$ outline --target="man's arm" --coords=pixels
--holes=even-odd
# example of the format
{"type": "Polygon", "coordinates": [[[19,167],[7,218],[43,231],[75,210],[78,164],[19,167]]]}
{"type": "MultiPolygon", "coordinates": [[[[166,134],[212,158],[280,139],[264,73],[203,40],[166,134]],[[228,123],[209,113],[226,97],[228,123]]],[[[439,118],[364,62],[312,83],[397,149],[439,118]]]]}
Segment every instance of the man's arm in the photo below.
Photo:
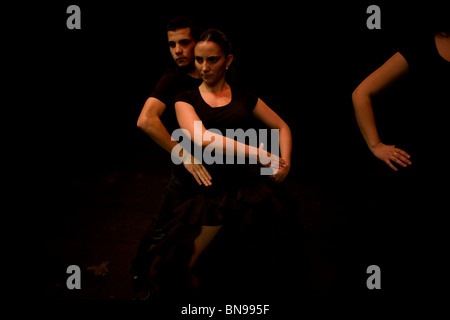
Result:
{"type": "Polygon", "coordinates": [[[154,141],[165,150],[170,153],[174,146],[178,144],[177,142],[171,140],[171,136],[160,119],[160,118],[166,107],[166,105],[161,101],[153,97],[149,97],[145,103],[137,122],[137,126],[143,131],[154,141]]]}
{"type": "MultiPolygon", "coordinates": [[[[149,136],[154,141],[165,150],[171,154],[173,148],[179,143],[171,139],[171,136],[162,122],[160,118],[166,107],[164,103],[153,97],[147,99],[141,112],[136,125],[149,136]]],[[[183,158],[189,157],[190,159],[189,163],[183,163],[184,166],[189,173],[191,173],[200,185],[202,181],[205,186],[211,185],[211,176],[202,164],[195,164],[192,155],[179,155],[183,158]]]]}

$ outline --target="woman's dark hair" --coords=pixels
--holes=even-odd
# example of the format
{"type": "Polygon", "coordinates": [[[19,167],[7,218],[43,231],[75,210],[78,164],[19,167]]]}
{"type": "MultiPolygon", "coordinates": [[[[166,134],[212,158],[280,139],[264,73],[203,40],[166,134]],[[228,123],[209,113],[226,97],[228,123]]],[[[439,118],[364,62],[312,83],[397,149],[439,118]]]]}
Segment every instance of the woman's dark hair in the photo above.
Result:
{"type": "Polygon", "coordinates": [[[232,47],[231,42],[230,42],[225,34],[219,30],[210,28],[204,31],[200,36],[198,40],[199,42],[204,41],[210,41],[215,43],[220,46],[224,53],[225,53],[225,57],[232,53],[232,47]]]}
{"type": "MultiPolygon", "coordinates": [[[[210,41],[216,43],[223,51],[226,58],[230,54],[232,54],[232,45],[228,38],[222,31],[213,28],[203,31],[199,38],[198,42],[206,41],[210,41]]],[[[235,61],[233,62],[229,68],[226,75],[226,81],[233,85],[238,85],[236,72],[235,65],[235,61]]],[[[236,57],[234,57],[234,61],[236,60],[236,57]]]]}
{"type": "Polygon", "coordinates": [[[189,28],[190,28],[190,32],[192,37],[193,37],[196,42],[198,41],[201,31],[201,27],[196,23],[195,19],[191,16],[179,16],[172,18],[168,23],[166,29],[168,31],[174,31],[178,29],[189,28]]]}

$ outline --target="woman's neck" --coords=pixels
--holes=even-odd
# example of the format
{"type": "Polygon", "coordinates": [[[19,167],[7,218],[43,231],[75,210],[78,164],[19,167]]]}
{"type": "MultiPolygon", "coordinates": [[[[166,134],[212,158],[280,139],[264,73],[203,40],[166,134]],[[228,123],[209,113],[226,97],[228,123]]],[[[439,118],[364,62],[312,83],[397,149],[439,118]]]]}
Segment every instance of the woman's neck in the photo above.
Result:
{"type": "Polygon", "coordinates": [[[232,94],[230,86],[224,81],[219,87],[219,84],[214,86],[208,86],[204,81],[199,88],[200,93],[203,99],[210,107],[214,108],[223,107],[227,105],[231,102],[232,98],[232,94]]]}
{"type": "Polygon", "coordinates": [[[200,86],[200,90],[204,92],[213,93],[219,93],[223,91],[225,91],[229,89],[229,85],[226,83],[225,79],[221,79],[218,83],[211,85],[206,84],[208,83],[203,82],[200,86]]]}

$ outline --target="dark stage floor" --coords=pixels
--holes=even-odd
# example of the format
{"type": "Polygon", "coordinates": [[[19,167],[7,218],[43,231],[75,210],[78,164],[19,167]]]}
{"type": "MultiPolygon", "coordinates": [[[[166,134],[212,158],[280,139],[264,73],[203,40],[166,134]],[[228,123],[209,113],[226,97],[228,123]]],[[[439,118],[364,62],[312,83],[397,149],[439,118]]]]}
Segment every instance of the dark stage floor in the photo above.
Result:
{"type": "MultiPolygon", "coordinates": [[[[168,179],[170,168],[163,165],[167,159],[163,156],[137,154],[100,169],[93,173],[73,176],[49,197],[54,212],[46,217],[48,225],[41,227],[44,237],[31,244],[40,247],[29,257],[40,261],[42,275],[39,279],[46,289],[39,288],[38,298],[49,302],[66,301],[131,301],[133,296],[130,280],[129,269],[140,239],[157,211],[161,196],[168,179]],[[78,265],[81,271],[81,289],[69,290],[65,283],[70,275],[66,272],[69,265],[78,265]]],[[[220,251],[206,251],[199,262],[200,280],[203,276],[206,295],[215,303],[234,303],[233,292],[244,292],[244,303],[279,305],[283,308],[296,305],[287,301],[297,301],[301,298],[332,297],[375,298],[381,295],[382,290],[369,290],[366,285],[368,265],[376,264],[383,268],[383,262],[370,240],[370,223],[374,205],[374,198],[363,198],[344,189],[328,195],[327,188],[305,182],[294,177],[286,182],[289,191],[296,198],[297,208],[291,213],[295,229],[288,237],[290,241],[288,245],[272,243],[266,250],[262,249],[258,258],[263,267],[252,275],[257,289],[252,291],[250,281],[245,287],[247,291],[241,288],[238,280],[224,291],[222,287],[213,284],[221,274],[205,271],[220,267],[222,257],[216,260],[220,251]],[[215,294],[221,301],[214,300],[215,294]]],[[[220,243],[214,245],[220,248],[220,243]]]]}

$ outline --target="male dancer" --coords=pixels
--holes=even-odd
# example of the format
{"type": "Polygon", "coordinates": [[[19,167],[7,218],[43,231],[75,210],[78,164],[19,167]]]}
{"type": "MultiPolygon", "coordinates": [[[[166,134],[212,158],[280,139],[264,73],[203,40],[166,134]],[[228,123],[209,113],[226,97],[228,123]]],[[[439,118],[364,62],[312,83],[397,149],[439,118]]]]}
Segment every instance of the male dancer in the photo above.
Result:
{"type": "MultiPolygon", "coordinates": [[[[193,19],[189,17],[178,17],[169,21],[167,28],[168,41],[170,52],[177,66],[176,69],[167,71],[161,78],[150,96],[145,103],[138,119],[137,126],[142,130],[154,141],[170,154],[173,148],[178,142],[172,141],[170,133],[178,127],[174,109],[174,98],[180,92],[198,87],[202,81],[194,65],[194,49],[196,41],[200,34],[200,28],[194,24],[193,19]],[[165,121],[164,125],[161,119],[164,112],[165,121]]],[[[162,228],[173,216],[173,210],[181,203],[190,197],[189,188],[185,188],[185,181],[192,175],[198,184],[211,185],[211,177],[202,164],[194,164],[192,154],[180,154],[183,160],[184,168],[191,174],[179,173],[183,168],[179,166],[173,168],[170,179],[163,196],[158,214],[153,220],[140,242],[136,256],[133,260],[131,269],[132,283],[135,293],[135,299],[145,300],[149,298],[151,291],[146,279],[151,265],[155,257],[157,245],[166,237],[162,228]]]]}

